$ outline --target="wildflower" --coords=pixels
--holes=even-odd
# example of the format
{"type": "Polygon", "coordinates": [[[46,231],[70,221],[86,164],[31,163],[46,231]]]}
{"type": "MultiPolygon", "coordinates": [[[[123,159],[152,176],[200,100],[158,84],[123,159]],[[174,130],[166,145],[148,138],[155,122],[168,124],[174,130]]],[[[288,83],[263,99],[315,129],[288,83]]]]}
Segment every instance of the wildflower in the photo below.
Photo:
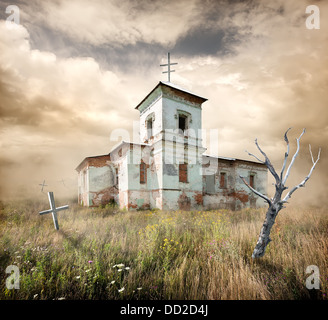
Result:
{"type": "Polygon", "coordinates": [[[142,287],[140,287],[136,289],[140,291],[141,289],[142,291],[142,287]]]}
{"type": "Polygon", "coordinates": [[[123,265],[122,263],[117,265],[116,266],[120,268],[124,267],[124,263],[123,265]]]}
{"type": "Polygon", "coordinates": [[[90,264],[94,262],[91,260],[88,261],[89,265],[90,264]]]}
{"type": "Polygon", "coordinates": [[[118,272],[121,272],[122,270],[123,269],[118,269],[118,272]]]}
{"type": "Polygon", "coordinates": [[[76,279],[79,279],[80,277],[81,276],[76,276],[76,279]]]}
{"type": "Polygon", "coordinates": [[[125,267],[125,270],[129,270],[131,268],[129,267],[125,267]]]}
{"type": "Polygon", "coordinates": [[[114,284],[115,282],[115,280],[114,280],[110,282],[110,284],[114,284]]]}
{"type": "Polygon", "coordinates": [[[92,270],[90,269],[84,271],[86,272],[86,273],[92,270]]]}
{"type": "Polygon", "coordinates": [[[124,287],[120,289],[119,288],[118,292],[123,292],[125,288],[124,287]]]}
{"type": "Polygon", "coordinates": [[[35,294],[33,297],[33,299],[36,299],[38,296],[38,294],[35,294]]]}
{"type": "Polygon", "coordinates": [[[59,298],[57,299],[59,300],[65,300],[65,297],[61,297],[59,298]]]}

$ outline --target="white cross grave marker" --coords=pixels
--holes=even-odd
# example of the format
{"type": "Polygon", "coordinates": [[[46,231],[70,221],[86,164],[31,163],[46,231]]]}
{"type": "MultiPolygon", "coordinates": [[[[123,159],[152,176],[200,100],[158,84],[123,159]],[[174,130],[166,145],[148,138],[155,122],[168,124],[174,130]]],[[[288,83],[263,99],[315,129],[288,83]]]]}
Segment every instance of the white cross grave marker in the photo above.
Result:
{"type": "Polygon", "coordinates": [[[56,230],[59,230],[59,227],[57,217],[57,212],[59,211],[68,209],[70,207],[67,205],[56,208],[54,199],[53,192],[48,192],[48,196],[51,209],[39,212],[40,215],[51,213],[53,218],[54,224],[56,230]]]}

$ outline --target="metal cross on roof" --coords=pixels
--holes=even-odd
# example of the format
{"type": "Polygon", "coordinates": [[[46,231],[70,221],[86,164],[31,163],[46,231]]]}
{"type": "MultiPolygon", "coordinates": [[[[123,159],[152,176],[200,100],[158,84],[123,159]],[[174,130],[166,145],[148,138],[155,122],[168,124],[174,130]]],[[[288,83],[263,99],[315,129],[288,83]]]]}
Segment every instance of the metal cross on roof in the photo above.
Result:
{"type": "Polygon", "coordinates": [[[42,184],[38,184],[41,186],[42,186],[41,191],[42,193],[43,191],[44,186],[48,186],[45,184],[45,179],[42,184]]]}
{"type": "Polygon", "coordinates": [[[56,208],[54,198],[53,192],[48,192],[48,197],[51,209],[39,212],[40,215],[51,213],[53,218],[54,224],[56,230],[59,230],[59,227],[57,217],[57,212],[59,211],[68,209],[70,207],[67,205],[56,208]]]}
{"type": "Polygon", "coordinates": [[[171,72],[175,72],[175,70],[171,70],[170,66],[179,64],[177,63],[170,63],[170,53],[168,53],[168,63],[166,64],[162,64],[159,66],[167,66],[168,68],[168,70],[161,73],[168,73],[168,82],[170,82],[170,74],[171,72]]]}

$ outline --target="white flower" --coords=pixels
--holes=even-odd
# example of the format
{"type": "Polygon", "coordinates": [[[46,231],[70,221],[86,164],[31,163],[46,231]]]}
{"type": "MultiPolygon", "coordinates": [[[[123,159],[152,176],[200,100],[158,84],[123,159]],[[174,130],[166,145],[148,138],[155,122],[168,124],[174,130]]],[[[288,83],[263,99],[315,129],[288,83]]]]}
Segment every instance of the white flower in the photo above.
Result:
{"type": "Polygon", "coordinates": [[[76,276],[76,279],[79,279],[80,277],[81,276],[76,276]]]}
{"type": "Polygon", "coordinates": [[[122,270],[123,269],[118,269],[118,272],[121,272],[122,270]]]}
{"type": "Polygon", "coordinates": [[[142,288],[143,287],[140,287],[136,289],[140,291],[142,288]]]}
{"type": "Polygon", "coordinates": [[[129,270],[131,268],[129,267],[125,267],[125,270],[129,270]]]}
{"type": "Polygon", "coordinates": [[[38,297],[38,294],[35,294],[33,297],[34,299],[38,297]]]}
{"type": "Polygon", "coordinates": [[[59,297],[58,300],[65,300],[65,297],[59,297]]]}
{"type": "Polygon", "coordinates": [[[119,288],[118,292],[123,292],[125,288],[124,287],[120,289],[119,288]]]}
{"type": "Polygon", "coordinates": [[[117,267],[121,268],[124,267],[124,264],[120,263],[122,264],[118,264],[117,267]]]}
{"type": "Polygon", "coordinates": [[[92,270],[90,269],[89,269],[85,271],[86,273],[92,270]]]}
{"type": "Polygon", "coordinates": [[[112,284],[116,283],[115,282],[115,279],[114,281],[109,282],[112,284]]]}

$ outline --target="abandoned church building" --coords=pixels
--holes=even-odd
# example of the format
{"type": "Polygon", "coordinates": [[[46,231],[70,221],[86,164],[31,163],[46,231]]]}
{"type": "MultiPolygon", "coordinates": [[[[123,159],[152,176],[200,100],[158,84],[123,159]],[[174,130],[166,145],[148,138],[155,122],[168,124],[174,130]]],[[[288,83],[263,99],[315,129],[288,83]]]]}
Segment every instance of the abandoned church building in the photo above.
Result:
{"type": "Polygon", "coordinates": [[[247,207],[259,207],[264,205],[264,201],[249,190],[239,177],[243,176],[249,184],[263,194],[267,194],[267,169],[265,165],[257,162],[223,157],[214,157],[206,154],[202,141],[202,105],[207,99],[183,89],[169,82],[160,81],[156,86],[135,108],[140,114],[140,143],[123,141],[115,147],[108,154],[88,157],[81,162],[76,169],[78,173],[78,200],[81,205],[88,206],[97,206],[109,203],[117,203],[120,208],[135,209],[192,210],[223,208],[237,210],[247,207]]]}

